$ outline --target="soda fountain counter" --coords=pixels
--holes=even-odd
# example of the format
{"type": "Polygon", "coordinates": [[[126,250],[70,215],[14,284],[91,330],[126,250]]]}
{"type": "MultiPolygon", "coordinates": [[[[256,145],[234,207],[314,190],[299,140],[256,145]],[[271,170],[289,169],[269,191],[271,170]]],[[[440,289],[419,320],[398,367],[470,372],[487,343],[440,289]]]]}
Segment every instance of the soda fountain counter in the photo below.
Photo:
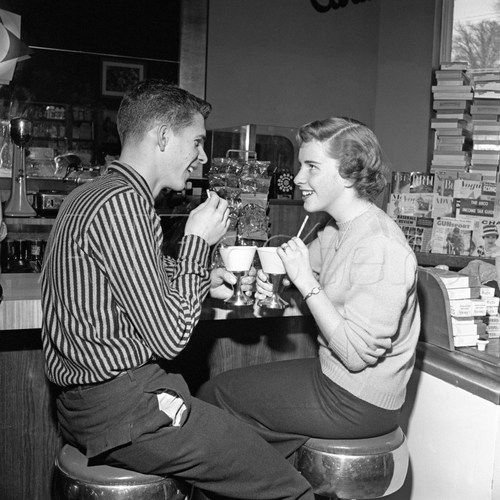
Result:
{"type": "MultiPolygon", "coordinates": [[[[0,378],[1,384],[0,441],[1,445],[0,465],[0,498],[13,499],[24,498],[50,500],[50,484],[54,459],[61,446],[61,440],[57,430],[53,403],[54,388],[45,378],[40,333],[42,318],[39,273],[7,273],[0,276],[4,294],[0,307],[0,378]]],[[[231,368],[275,360],[311,356],[315,356],[316,350],[313,320],[300,311],[301,302],[297,292],[290,289],[283,294],[291,306],[276,315],[250,307],[230,309],[224,302],[209,299],[204,303],[201,319],[188,346],[180,356],[171,362],[166,362],[166,369],[182,373],[193,390],[212,375],[231,368]]]]}
{"type": "MultiPolygon", "coordinates": [[[[410,380],[407,399],[402,415],[402,427],[408,438],[410,453],[410,469],[403,489],[387,498],[392,500],[467,499],[500,499],[500,339],[491,339],[484,353],[472,348],[454,349],[450,343],[450,327],[445,292],[429,269],[419,267],[419,298],[422,309],[422,329],[417,351],[416,367],[410,380]]],[[[0,427],[2,450],[0,461],[0,497],[5,498],[50,498],[50,479],[54,457],[61,444],[54,418],[52,402],[52,387],[45,380],[40,335],[41,318],[39,274],[5,274],[0,277],[5,296],[0,306],[0,369],[2,409],[0,427]]],[[[232,308],[220,301],[207,299],[203,307],[202,317],[185,351],[165,367],[183,373],[193,390],[204,380],[222,371],[237,367],[281,359],[316,356],[316,326],[296,290],[289,289],[282,293],[291,306],[283,311],[268,312],[252,307],[232,308]]]]}

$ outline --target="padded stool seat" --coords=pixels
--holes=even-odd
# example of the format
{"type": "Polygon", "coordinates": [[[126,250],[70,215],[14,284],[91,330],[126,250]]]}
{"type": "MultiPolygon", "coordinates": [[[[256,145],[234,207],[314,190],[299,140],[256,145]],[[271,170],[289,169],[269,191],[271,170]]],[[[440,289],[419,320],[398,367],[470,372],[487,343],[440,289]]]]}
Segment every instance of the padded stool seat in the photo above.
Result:
{"type": "Polygon", "coordinates": [[[187,493],[181,490],[179,484],[172,478],[143,474],[123,469],[104,465],[88,466],[86,457],[76,448],[66,444],[61,450],[55,462],[55,469],[53,498],[57,500],[78,500],[99,498],[101,500],[180,500],[186,498],[187,493]]]}
{"type": "Polygon", "coordinates": [[[296,467],[311,484],[315,494],[343,499],[366,499],[379,498],[390,494],[398,490],[403,484],[408,470],[409,454],[406,439],[403,431],[399,428],[392,432],[378,437],[363,439],[341,440],[310,439],[298,450],[295,463],[296,467]]]}

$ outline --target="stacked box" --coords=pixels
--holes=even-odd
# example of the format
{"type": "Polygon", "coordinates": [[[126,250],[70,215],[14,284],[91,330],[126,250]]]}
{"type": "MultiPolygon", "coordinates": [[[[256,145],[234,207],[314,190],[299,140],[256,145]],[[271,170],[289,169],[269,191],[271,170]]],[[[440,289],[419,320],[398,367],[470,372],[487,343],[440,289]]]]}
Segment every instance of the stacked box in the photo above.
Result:
{"type": "MultiPolygon", "coordinates": [[[[498,308],[499,298],[494,296],[495,289],[481,284],[477,276],[468,276],[453,272],[439,269],[434,269],[438,276],[446,288],[449,302],[454,347],[467,347],[476,346],[478,339],[488,339],[489,317],[498,317],[498,308]]],[[[500,324],[493,321],[491,325],[496,324],[500,332],[500,324]]]]}

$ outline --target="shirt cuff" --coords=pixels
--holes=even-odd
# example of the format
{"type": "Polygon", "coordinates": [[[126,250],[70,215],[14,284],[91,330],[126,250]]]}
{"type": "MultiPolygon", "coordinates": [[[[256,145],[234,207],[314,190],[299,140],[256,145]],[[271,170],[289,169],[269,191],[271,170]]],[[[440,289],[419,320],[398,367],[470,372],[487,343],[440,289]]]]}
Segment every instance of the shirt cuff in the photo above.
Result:
{"type": "Polygon", "coordinates": [[[186,260],[193,261],[202,266],[208,267],[208,262],[210,247],[204,239],[196,235],[190,234],[182,237],[181,244],[178,260],[186,260]]]}

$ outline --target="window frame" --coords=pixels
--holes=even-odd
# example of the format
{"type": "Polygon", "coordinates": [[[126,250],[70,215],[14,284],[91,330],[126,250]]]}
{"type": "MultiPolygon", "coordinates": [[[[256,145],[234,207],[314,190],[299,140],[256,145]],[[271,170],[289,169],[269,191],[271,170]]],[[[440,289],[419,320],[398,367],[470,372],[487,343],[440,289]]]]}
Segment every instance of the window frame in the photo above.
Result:
{"type": "Polygon", "coordinates": [[[454,0],[442,0],[441,15],[440,45],[439,56],[439,63],[451,61],[453,31],[454,1],[454,0]]]}

